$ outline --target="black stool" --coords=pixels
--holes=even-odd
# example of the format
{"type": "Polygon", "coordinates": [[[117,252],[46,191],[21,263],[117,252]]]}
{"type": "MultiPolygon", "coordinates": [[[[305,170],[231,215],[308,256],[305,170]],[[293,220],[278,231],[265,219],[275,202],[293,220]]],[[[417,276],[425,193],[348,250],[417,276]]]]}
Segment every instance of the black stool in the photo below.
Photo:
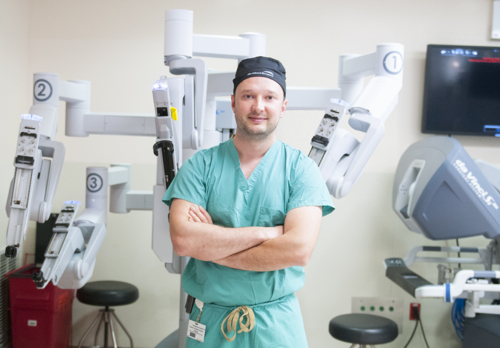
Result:
{"type": "Polygon", "coordinates": [[[391,342],[397,338],[398,334],[398,328],[396,323],[388,318],[367,314],[347,314],[334,317],[329,324],[329,333],[335,338],[344,342],[353,343],[351,348],[354,348],[357,344],[362,348],[366,347],[368,345],[372,347],[376,344],[383,344],[391,342]]]}
{"type": "Polygon", "coordinates": [[[132,338],[122,323],[115,314],[113,309],[108,308],[111,306],[118,306],[130,304],[136,301],[139,296],[138,288],[131,284],[117,281],[97,281],[88,283],[77,291],[77,297],[80,302],[90,305],[99,306],[103,306],[106,308],[100,310],[98,315],[79,343],[78,348],[80,348],[84,340],[96,324],[99,322],[93,346],[97,346],[97,339],[101,325],[104,321],[104,347],[108,348],[108,325],[111,332],[114,347],[117,348],[115,333],[111,317],[115,319],[129,338],[131,346],[133,348],[133,342],[132,338]]]}

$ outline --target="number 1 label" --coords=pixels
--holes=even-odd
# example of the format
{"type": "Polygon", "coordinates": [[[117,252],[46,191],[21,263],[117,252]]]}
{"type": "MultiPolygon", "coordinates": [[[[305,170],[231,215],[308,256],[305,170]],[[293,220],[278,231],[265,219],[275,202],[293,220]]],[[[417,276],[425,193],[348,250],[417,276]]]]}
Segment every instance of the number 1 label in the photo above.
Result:
{"type": "Polygon", "coordinates": [[[390,51],[392,52],[387,53],[383,61],[383,66],[385,71],[390,74],[395,75],[399,74],[401,72],[403,65],[403,58],[400,52],[396,51],[390,51]]]}

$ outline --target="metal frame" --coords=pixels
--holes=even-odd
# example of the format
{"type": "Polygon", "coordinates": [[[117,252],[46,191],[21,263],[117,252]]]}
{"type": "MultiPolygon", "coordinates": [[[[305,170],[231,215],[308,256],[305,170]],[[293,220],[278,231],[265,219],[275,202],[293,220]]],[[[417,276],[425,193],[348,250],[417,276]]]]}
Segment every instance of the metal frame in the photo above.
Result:
{"type": "Polygon", "coordinates": [[[98,337],[100,331],[101,325],[104,321],[104,348],[108,348],[108,328],[110,331],[114,348],[118,348],[115,332],[113,325],[112,318],[113,317],[128,337],[130,341],[130,347],[133,348],[133,340],[131,336],[123,324],[119,319],[115,313],[115,310],[110,308],[106,306],[105,309],[101,309],[89,328],[85,333],[79,343],[78,348],[81,348],[84,340],[89,334],[97,323],[99,322],[96,332],[94,340],[94,348],[99,347],[97,343],[98,337]]]}

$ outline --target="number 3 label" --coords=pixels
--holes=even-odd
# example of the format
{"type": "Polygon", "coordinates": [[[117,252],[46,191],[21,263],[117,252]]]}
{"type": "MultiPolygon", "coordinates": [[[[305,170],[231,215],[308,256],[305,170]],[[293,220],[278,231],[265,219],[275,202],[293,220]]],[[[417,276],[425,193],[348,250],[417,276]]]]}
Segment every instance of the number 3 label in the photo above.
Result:
{"type": "Polygon", "coordinates": [[[100,191],[103,186],[103,180],[101,176],[97,174],[93,173],[92,173],[88,175],[87,180],[87,190],[90,192],[95,193],[99,191],[100,191]]]}
{"type": "Polygon", "coordinates": [[[400,73],[402,69],[403,65],[403,58],[400,52],[396,51],[392,51],[388,53],[387,53],[383,61],[383,66],[386,72],[390,73],[388,74],[396,75],[400,73]]]}
{"type": "Polygon", "coordinates": [[[42,102],[47,100],[52,96],[53,90],[52,86],[49,81],[48,81],[44,79],[38,79],[34,84],[34,98],[38,101],[42,102]]]}

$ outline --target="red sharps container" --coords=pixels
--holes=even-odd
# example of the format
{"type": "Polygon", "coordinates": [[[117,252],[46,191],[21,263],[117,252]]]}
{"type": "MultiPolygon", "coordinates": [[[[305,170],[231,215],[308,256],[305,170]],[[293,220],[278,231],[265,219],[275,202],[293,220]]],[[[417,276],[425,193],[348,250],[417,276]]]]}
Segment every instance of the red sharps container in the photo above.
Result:
{"type": "Polygon", "coordinates": [[[50,283],[43,289],[38,289],[32,279],[33,271],[38,270],[33,264],[13,271],[8,274],[9,281],[13,348],[68,348],[72,322],[72,306],[75,290],[63,290],[50,283]]]}

